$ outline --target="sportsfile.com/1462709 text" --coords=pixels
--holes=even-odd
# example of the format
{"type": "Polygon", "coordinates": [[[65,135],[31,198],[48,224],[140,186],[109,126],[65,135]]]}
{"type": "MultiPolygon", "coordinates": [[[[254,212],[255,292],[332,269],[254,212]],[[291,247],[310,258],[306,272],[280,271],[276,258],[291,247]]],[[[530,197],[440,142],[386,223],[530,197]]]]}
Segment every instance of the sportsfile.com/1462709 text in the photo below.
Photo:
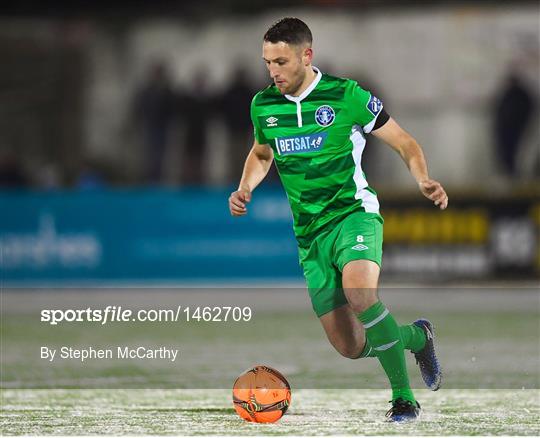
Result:
{"type": "Polygon", "coordinates": [[[196,307],[178,305],[175,309],[142,309],[134,310],[112,305],[101,308],[69,309],[41,309],[40,321],[53,325],[72,322],[89,322],[98,323],[102,325],[111,322],[249,322],[253,316],[253,312],[250,306],[214,306],[196,307]]]}

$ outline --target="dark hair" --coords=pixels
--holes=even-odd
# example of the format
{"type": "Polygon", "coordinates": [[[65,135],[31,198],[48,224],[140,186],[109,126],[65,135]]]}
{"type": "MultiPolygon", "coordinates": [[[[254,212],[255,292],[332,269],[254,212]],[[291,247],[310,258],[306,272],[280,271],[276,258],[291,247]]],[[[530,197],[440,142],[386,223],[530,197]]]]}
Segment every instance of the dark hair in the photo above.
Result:
{"type": "Polygon", "coordinates": [[[273,24],[265,34],[263,40],[272,43],[284,42],[290,45],[296,45],[307,44],[311,45],[312,41],[312,34],[308,26],[300,19],[291,17],[286,17],[273,24]]]}

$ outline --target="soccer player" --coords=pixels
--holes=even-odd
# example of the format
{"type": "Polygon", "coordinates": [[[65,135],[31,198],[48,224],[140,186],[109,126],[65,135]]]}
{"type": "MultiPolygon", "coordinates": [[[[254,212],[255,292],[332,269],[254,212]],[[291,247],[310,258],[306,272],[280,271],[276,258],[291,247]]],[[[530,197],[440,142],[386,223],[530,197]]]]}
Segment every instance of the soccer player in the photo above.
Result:
{"type": "Polygon", "coordinates": [[[376,194],[368,185],[361,167],[362,153],[366,143],[366,135],[371,133],[392,147],[403,159],[417,183],[421,193],[442,210],[448,206],[448,197],[440,183],[430,178],[422,150],[414,138],[402,129],[386,112],[381,101],[354,81],[325,74],[312,65],[312,34],[307,25],[297,18],[284,18],[270,27],[263,38],[263,58],[274,83],[256,94],[252,101],[251,114],[255,137],[253,146],[246,160],[239,188],[229,197],[229,208],[233,217],[245,215],[254,190],[264,178],[274,160],[291,206],[300,259],[313,307],[331,343],[339,353],[348,358],[376,357],[387,375],[392,389],[392,406],[387,415],[392,422],[416,419],[420,413],[420,407],[410,387],[404,351],[409,350],[414,353],[424,381],[431,390],[438,390],[441,382],[441,369],[435,355],[432,324],[423,318],[409,325],[400,326],[378,297],[377,290],[382,255],[383,223],[376,194]]]}

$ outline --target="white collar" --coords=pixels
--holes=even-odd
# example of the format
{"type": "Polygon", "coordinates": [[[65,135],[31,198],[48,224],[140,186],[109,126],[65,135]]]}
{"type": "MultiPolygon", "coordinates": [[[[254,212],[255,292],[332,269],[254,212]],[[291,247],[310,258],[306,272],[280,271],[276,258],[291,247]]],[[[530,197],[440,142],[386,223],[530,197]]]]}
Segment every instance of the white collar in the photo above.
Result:
{"type": "Polygon", "coordinates": [[[316,78],[313,81],[299,96],[294,96],[285,94],[284,96],[289,100],[297,103],[301,101],[307,97],[319,83],[322,77],[322,73],[321,72],[317,67],[313,66],[312,65],[313,70],[317,72],[316,78]]]}

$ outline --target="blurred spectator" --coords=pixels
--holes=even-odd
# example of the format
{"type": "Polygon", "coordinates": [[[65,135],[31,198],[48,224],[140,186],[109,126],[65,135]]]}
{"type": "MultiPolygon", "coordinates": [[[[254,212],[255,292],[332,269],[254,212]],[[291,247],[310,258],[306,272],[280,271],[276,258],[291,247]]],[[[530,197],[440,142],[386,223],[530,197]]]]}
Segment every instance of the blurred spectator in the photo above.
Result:
{"type": "Polygon", "coordinates": [[[220,113],[224,121],[228,139],[229,171],[227,177],[229,182],[238,182],[242,173],[245,160],[252,145],[253,139],[253,130],[250,117],[250,105],[255,91],[249,80],[246,68],[242,66],[238,66],[232,73],[232,77],[222,95],[219,104],[220,113]]]}
{"type": "Polygon", "coordinates": [[[495,140],[496,151],[500,166],[502,170],[507,176],[512,177],[518,176],[518,172],[516,160],[522,140],[534,111],[535,104],[533,94],[517,70],[511,69],[508,74],[498,96],[496,97],[495,110],[493,125],[495,140]]]}
{"type": "Polygon", "coordinates": [[[51,190],[59,189],[62,185],[61,168],[59,164],[52,162],[46,162],[40,164],[38,168],[35,170],[35,174],[34,178],[36,183],[39,187],[44,189],[51,190]]]}
{"type": "Polygon", "coordinates": [[[192,84],[180,100],[180,106],[179,111],[182,121],[185,125],[185,146],[182,158],[182,166],[180,179],[183,184],[202,184],[205,180],[203,172],[203,160],[207,145],[209,120],[212,115],[213,101],[212,97],[209,92],[208,83],[208,72],[206,68],[199,68],[194,77],[192,84]]]}
{"type": "Polygon", "coordinates": [[[25,187],[28,183],[19,162],[14,154],[10,153],[2,153],[0,156],[0,187],[8,187],[12,188],[19,187],[25,187]]]}
{"type": "Polygon", "coordinates": [[[157,183],[161,182],[163,160],[166,150],[169,136],[174,119],[174,105],[175,97],[172,89],[170,76],[166,65],[162,61],[150,65],[147,78],[138,91],[135,98],[135,116],[143,131],[145,176],[150,183],[157,183]]]}

